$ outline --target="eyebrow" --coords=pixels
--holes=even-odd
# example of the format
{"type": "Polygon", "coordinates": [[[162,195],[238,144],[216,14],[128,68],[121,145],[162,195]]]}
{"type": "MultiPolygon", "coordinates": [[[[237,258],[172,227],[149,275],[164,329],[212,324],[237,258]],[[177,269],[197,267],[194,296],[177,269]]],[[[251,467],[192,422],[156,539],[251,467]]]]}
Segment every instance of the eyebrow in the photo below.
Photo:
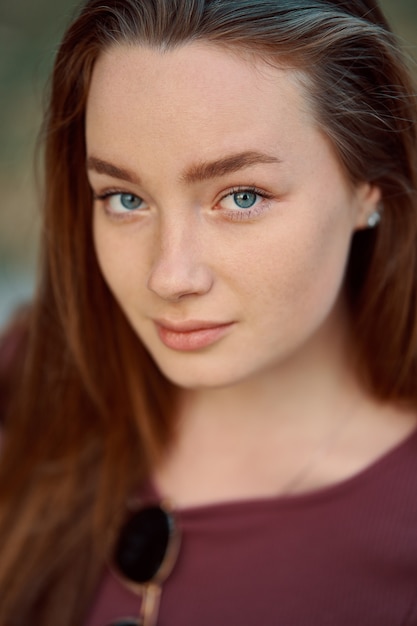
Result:
{"type": "Polygon", "coordinates": [[[131,171],[127,169],[119,167],[111,163],[98,158],[93,156],[89,156],[87,160],[87,170],[94,171],[99,174],[102,174],[128,182],[135,184],[139,184],[139,180],[138,176],[131,171]]]}
{"type": "MultiPolygon", "coordinates": [[[[193,165],[186,169],[180,178],[181,181],[189,184],[223,176],[240,170],[253,165],[280,163],[280,159],[274,156],[264,153],[255,151],[246,151],[239,153],[233,154],[211,162],[203,162],[193,165]]],[[[119,167],[111,163],[93,156],[89,156],[87,160],[87,169],[91,171],[129,182],[133,184],[140,184],[140,180],[138,176],[130,170],[119,167]]]]}
{"type": "Polygon", "coordinates": [[[239,153],[233,154],[212,162],[204,162],[194,165],[189,168],[182,174],[181,179],[183,182],[190,183],[198,182],[213,178],[220,177],[240,170],[253,165],[262,164],[281,163],[280,159],[271,155],[255,151],[247,151],[239,153]]]}

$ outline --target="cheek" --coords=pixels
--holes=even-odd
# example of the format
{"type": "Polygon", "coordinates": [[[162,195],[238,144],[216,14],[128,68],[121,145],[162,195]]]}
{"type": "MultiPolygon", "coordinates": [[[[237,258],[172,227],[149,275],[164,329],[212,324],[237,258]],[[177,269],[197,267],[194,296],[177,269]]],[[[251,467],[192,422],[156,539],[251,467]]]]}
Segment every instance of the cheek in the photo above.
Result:
{"type": "Polygon", "coordinates": [[[351,239],[350,229],[330,215],[328,220],[322,219],[320,223],[306,223],[281,231],[270,232],[257,249],[257,253],[253,250],[247,252],[248,267],[243,285],[247,290],[247,296],[263,309],[263,320],[267,321],[268,311],[286,321],[290,326],[308,318],[320,320],[328,313],[337,298],[341,288],[351,239]]]}
{"type": "Polygon", "coordinates": [[[132,287],[138,280],[131,274],[138,269],[136,261],[133,257],[133,252],[131,247],[117,235],[117,229],[108,229],[103,223],[100,218],[95,217],[93,224],[93,236],[97,261],[103,277],[109,288],[123,309],[127,308],[130,298],[130,294],[132,287]]]}
{"type": "Polygon", "coordinates": [[[111,290],[113,292],[113,288],[114,276],[113,278],[114,267],[111,259],[114,258],[112,238],[107,235],[106,230],[102,228],[100,220],[97,216],[97,211],[94,211],[93,226],[93,238],[96,256],[99,267],[105,281],[111,290]]]}

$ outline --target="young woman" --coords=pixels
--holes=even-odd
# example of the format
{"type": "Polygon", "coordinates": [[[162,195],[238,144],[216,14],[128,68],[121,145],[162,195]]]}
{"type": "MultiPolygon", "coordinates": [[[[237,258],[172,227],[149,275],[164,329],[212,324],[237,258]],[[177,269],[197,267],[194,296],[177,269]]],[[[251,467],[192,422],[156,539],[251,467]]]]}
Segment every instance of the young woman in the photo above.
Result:
{"type": "Polygon", "coordinates": [[[417,623],[417,355],[416,282],[417,277],[416,114],[413,86],[397,44],[375,0],[88,0],[67,32],[57,55],[45,128],[45,185],[42,269],[35,303],[3,336],[1,398],[4,424],[0,478],[0,626],[208,625],[409,626],[417,623]]]}

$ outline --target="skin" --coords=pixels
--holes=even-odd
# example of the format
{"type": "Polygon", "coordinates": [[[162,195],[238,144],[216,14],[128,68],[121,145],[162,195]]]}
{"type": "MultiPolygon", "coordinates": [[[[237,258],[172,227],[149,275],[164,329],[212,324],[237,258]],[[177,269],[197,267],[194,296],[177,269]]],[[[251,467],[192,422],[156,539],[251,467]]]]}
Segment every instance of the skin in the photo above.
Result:
{"type": "Polygon", "coordinates": [[[229,385],[272,368],[276,368],[306,347],[331,317],[338,298],[352,234],[373,206],[368,184],[352,190],[330,146],[306,109],[302,92],[291,72],[266,68],[200,45],[163,54],[139,48],[114,50],[100,59],[93,75],[87,114],[87,154],[130,171],[139,180],[137,185],[92,170],[88,175],[97,196],[115,189],[144,198],[144,204],[134,211],[124,209],[118,196],[95,203],[94,231],[98,257],[103,274],[132,324],[167,377],[184,387],[229,385]],[[177,323],[195,320],[235,323],[226,336],[207,349],[184,353],[164,347],[155,329],[154,319],[177,323]],[[202,181],[183,182],[184,173],[200,162],[211,162],[242,151],[254,151],[269,155],[278,162],[248,166],[230,174],[202,181]],[[236,187],[248,188],[255,186],[271,197],[258,199],[253,209],[239,211],[232,198],[220,199],[236,187]]]}
{"type": "MultiPolygon", "coordinates": [[[[200,499],[273,493],[323,441],[339,437],[334,425],[335,413],[344,422],[353,404],[361,406],[362,425],[350,442],[352,448],[369,430],[371,441],[374,413],[381,413],[360,388],[349,358],[349,324],[343,301],[343,280],[352,235],[378,206],[381,191],[366,182],[351,186],[328,139],[316,123],[305,93],[294,72],[235,55],[212,45],[194,42],[166,53],[138,46],[112,48],[100,57],[94,70],[88,101],[86,127],[89,178],[95,195],[93,228],[96,250],[101,272],[128,319],[164,374],[185,391],[177,444],[158,478],[161,490],[173,494],[182,503],[196,502],[196,490],[188,469],[193,463],[200,499]],[[163,332],[155,321],[178,329],[194,321],[228,325],[213,342],[199,347],[203,335],[163,332]],[[243,152],[247,155],[228,173],[206,165],[243,152]],[[259,195],[232,195],[255,187],[259,195]],[[235,204],[241,200],[254,205],[243,209],[235,204]],[[213,453],[217,459],[217,471],[212,468],[213,453]]],[[[407,419],[403,429],[389,430],[355,459],[338,449],[338,461],[317,478],[319,484],[349,474],[404,435],[409,425],[407,419]]],[[[393,424],[390,415],[379,422],[393,424]]]]}

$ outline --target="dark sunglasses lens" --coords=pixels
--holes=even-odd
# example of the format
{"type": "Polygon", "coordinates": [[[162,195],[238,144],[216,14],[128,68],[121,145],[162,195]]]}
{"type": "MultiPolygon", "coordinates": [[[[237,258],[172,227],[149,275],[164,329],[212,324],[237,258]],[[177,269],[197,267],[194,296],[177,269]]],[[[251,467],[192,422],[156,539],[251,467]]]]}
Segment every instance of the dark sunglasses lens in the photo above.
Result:
{"type": "MultiPolygon", "coordinates": [[[[124,576],[130,580],[140,584],[148,582],[154,578],[162,564],[166,553],[173,526],[173,521],[170,515],[159,506],[153,506],[141,510],[132,515],[122,528],[116,547],[114,557],[114,564],[124,576]]],[[[131,626],[132,622],[119,622],[116,626],[131,626]]]]}

